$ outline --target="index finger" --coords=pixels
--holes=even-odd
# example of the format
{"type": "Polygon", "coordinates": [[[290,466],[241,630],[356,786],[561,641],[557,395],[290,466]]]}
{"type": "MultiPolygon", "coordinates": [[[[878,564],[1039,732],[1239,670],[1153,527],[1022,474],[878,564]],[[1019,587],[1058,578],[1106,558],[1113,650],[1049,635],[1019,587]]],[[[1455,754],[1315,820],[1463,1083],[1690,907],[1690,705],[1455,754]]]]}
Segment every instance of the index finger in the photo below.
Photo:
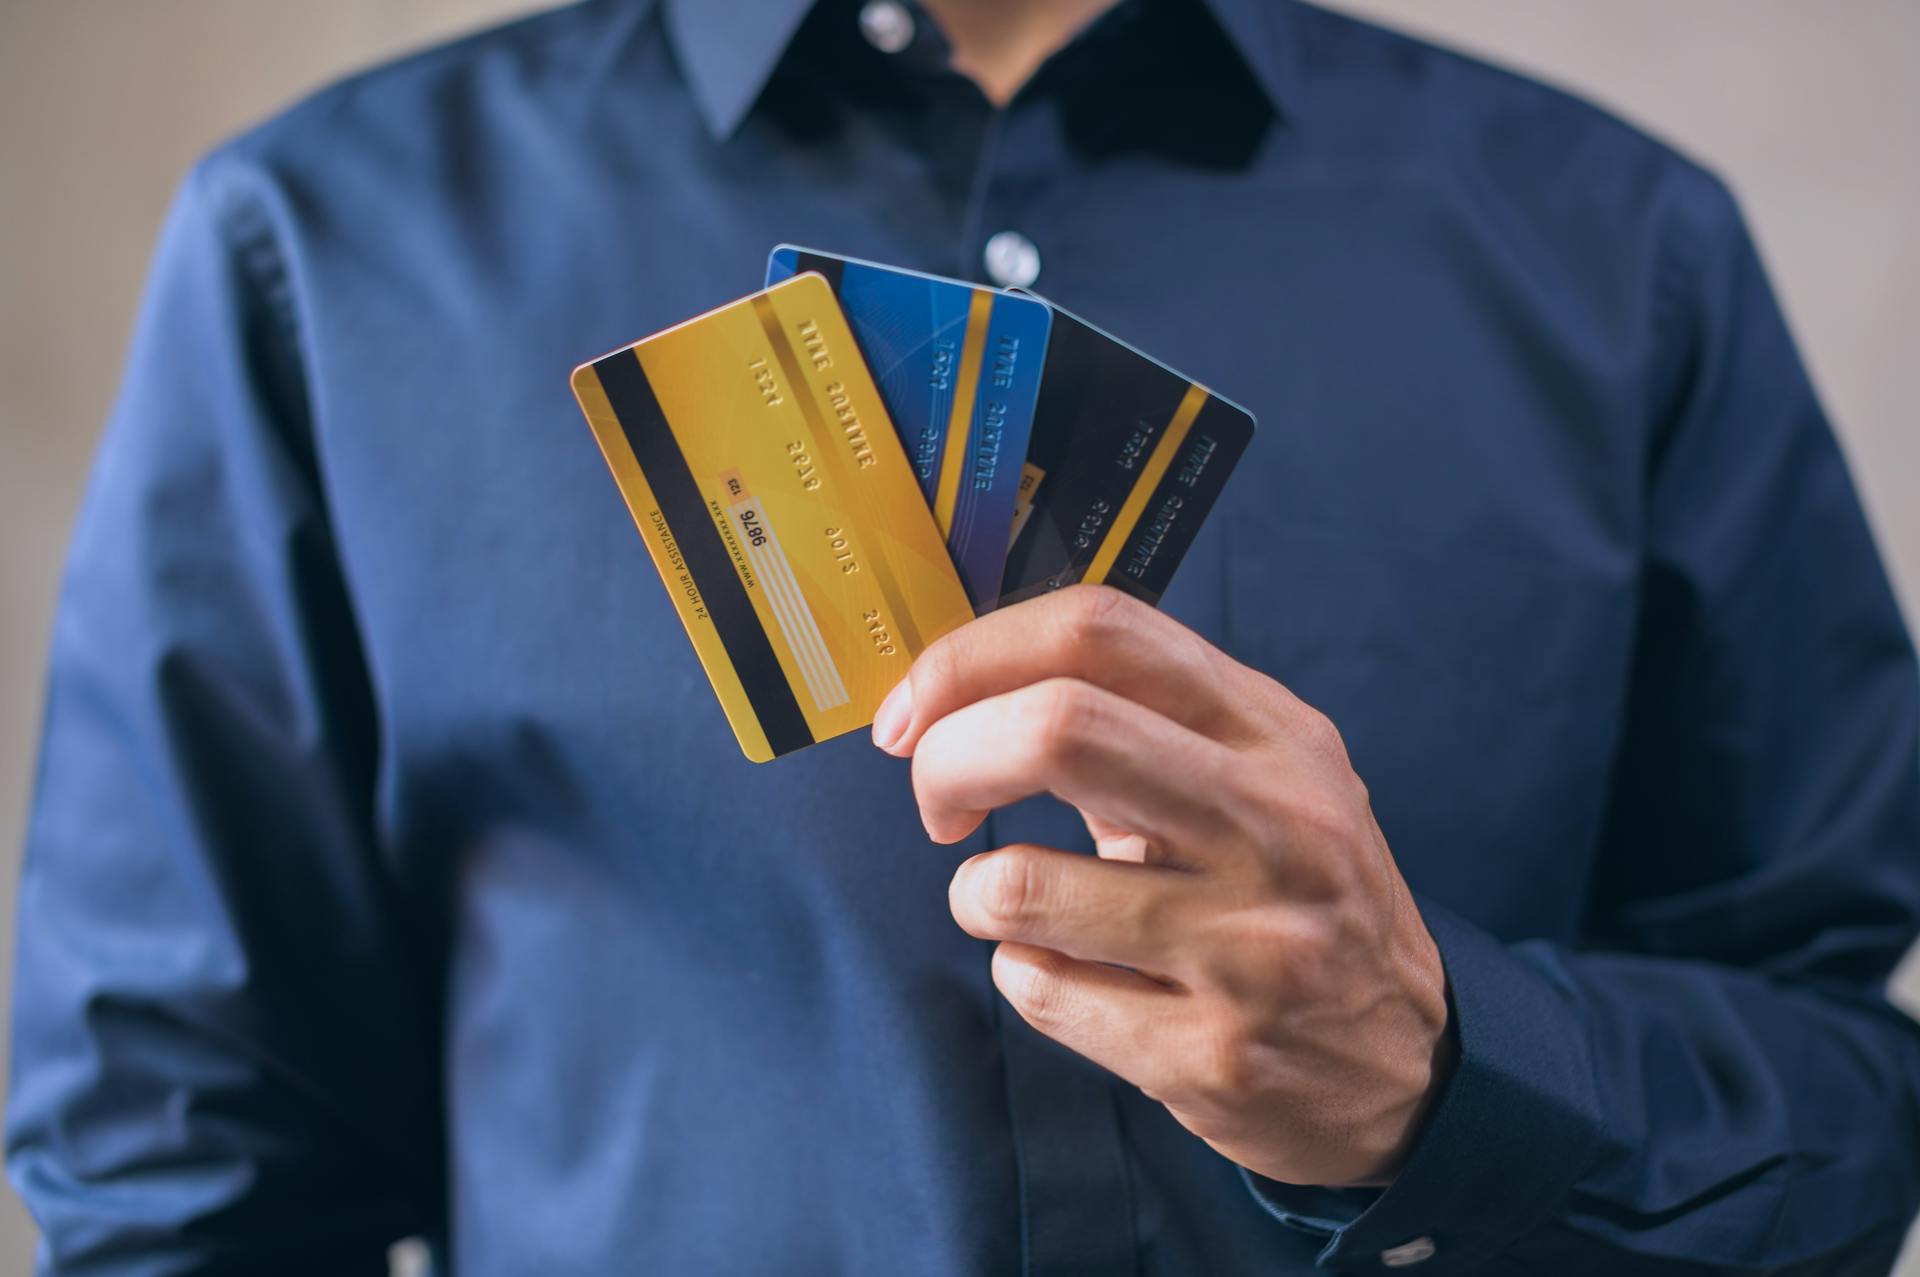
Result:
{"type": "Polygon", "coordinates": [[[1202,734],[1226,741],[1253,731],[1257,720],[1246,711],[1255,693],[1249,682],[1255,676],[1183,625],[1149,605],[1110,587],[1079,585],[984,614],[928,646],[875,714],[874,744],[896,756],[910,756],[927,728],[958,708],[1051,678],[1071,677],[1115,693],[1202,734]]]}

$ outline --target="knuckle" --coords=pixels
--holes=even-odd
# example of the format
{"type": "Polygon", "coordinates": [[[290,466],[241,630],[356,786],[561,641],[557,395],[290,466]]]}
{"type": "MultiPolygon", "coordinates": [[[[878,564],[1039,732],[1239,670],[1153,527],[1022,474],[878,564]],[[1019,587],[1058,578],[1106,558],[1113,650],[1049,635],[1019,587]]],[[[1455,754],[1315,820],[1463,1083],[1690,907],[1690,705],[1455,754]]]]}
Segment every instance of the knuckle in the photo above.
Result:
{"type": "Polygon", "coordinates": [[[1035,685],[1031,708],[1030,738],[1042,756],[1056,759],[1072,755],[1088,740],[1097,712],[1092,687],[1078,680],[1067,678],[1054,678],[1035,685]]]}
{"type": "Polygon", "coordinates": [[[988,859],[980,871],[982,876],[977,896],[978,906],[987,921],[999,927],[1008,927],[1024,921],[1038,908],[1044,890],[1038,865],[1028,856],[1004,852],[988,859]]]}
{"type": "Polygon", "coordinates": [[[1258,1046],[1237,1024],[1227,1023],[1213,1028],[1204,1034],[1197,1055],[1192,1083],[1193,1090],[1199,1100],[1221,1108],[1234,1107],[1263,1085],[1264,1063],[1258,1046]]]}
{"type": "Polygon", "coordinates": [[[1268,947],[1269,965],[1276,974],[1275,984],[1284,986],[1293,999],[1303,1002],[1316,1001],[1339,984],[1337,968],[1340,954],[1332,929],[1315,917],[1295,917],[1285,930],[1275,935],[1268,947]]]}
{"type": "Polygon", "coordinates": [[[1289,886],[1304,898],[1318,900],[1336,895],[1354,886],[1361,871],[1367,842],[1367,807],[1353,803],[1346,795],[1314,787],[1303,787],[1269,798],[1255,836],[1268,846],[1282,848],[1288,853],[1266,863],[1269,885],[1280,891],[1289,886]]]}
{"type": "Polygon", "coordinates": [[[1331,795],[1316,790],[1294,797],[1288,804],[1291,821],[1307,846],[1334,847],[1343,846],[1348,842],[1352,824],[1344,804],[1331,795]]]}
{"type": "Polygon", "coordinates": [[[1293,954],[1287,932],[1274,916],[1279,911],[1269,905],[1238,910],[1217,922],[1209,937],[1202,971],[1207,985],[1222,994],[1229,1006],[1239,1006],[1277,997],[1293,996],[1293,954]]]}
{"type": "Polygon", "coordinates": [[[959,679],[961,673],[960,646],[952,633],[937,640],[924,649],[911,671],[915,683],[914,692],[916,698],[937,699],[941,691],[959,679]]]}
{"type": "Polygon", "coordinates": [[[1037,1026],[1050,1029],[1057,1029],[1070,1023],[1074,1016],[1074,996],[1071,984],[1060,968],[1058,959],[1053,957],[1039,957],[1033,960],[1019,996],[1019,1007],[1023,1015],[1037,1026]]]}
{"type": "Polygon", "coordinates": [[[1264,1021],[1284,1007],[1301,1007],[1317,1003],[1328,990],[1339,988],[1339,965],[1344,959],[1337,927],[1327,911],[1290,905],[1265,904],[1238,910],[1218,921],[1206,938],[1203,978],[1243,1024],[1264,1021]]]}
{"type": "Polygon", "coordinates": [[[1127,932],[1142,948],[1160,948],[1181,931],[1173,915],[1174,905],[1168,894],[1160,891],[1138,891],[1125,897],[1122,911],[1125,919],[1127,932]]]}
{"type": "Polygon", "coordinates": [[[1223,675],[1221,651],[1198,635],[1188,631],[1167,645],[1167,666],[1197,684],[1216,682],[1224,688],[1229,686],[1229,680],[1223,675]]]}
{"type": "Polygon", "coordinates": [[[1298,730],[1303,741],[1312,752],[1321,757],[1345,763],[1347,756],[1343,738],[1336,725],[1328,716],[1309,706],[1303,706],[1302,715],[1298,730]]]}
{"type": "Polygon", "coordinates": [[[1070,647],[1080,649],[1100,646],[1110,641],[1125,626],[1127,605],[1133,601],[1120,591],[1108,586],[1079,584],[1071,587],[1061,595],[1061,606],[1064,612],[1063,638],[1070,647]]]}
{"type": "Polygon", "coordinates": [[[1242,929],[1230,920],[1216,920],[1204,936],[1204,943],[1193,946],[1192,969],[1197,982],[1207,988],[1230,997],[1235,996],[1258,976],[1265,964],[1258,948],[1249,942],[1242,929]]]}

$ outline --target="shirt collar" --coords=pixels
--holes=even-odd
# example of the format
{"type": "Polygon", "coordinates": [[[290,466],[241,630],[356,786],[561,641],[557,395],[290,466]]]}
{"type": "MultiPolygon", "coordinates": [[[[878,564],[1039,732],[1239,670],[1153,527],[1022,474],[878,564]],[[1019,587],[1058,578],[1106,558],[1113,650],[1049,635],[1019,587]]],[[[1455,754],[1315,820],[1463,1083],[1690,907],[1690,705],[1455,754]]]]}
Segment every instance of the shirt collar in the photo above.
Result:
{"type": "MultiPolygon", "coordinates": [[[[733,135],[765,87],[816,0],[665,0],[665,22],[700,112],[716,141],[733,135]]],[[[1292,0],[1206,0],[1207,7],[1247,64],[1275,110],[1285,116],[1298,90],[1292,34],[1287,28],[1292,0]]]]}

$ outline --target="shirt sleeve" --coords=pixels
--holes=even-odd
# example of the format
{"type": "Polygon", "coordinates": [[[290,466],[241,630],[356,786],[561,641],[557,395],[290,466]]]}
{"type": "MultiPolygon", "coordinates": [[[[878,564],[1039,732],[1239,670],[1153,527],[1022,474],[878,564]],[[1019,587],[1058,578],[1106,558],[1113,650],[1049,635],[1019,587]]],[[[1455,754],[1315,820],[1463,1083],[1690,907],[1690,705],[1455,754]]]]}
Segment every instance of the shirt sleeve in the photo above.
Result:
{"type": "Polygon", "coordinates": [[[1402,1175],[1383,1193],[1336,1192],[1248,1179],[1257,1198],[1283,1222],[1323,1234],[1322,1266],[1342,1272],[1843,1275],[1887,1273],[1920,1196],[1920,1030],[1885,1001],[1885,983],[1920,926],[1920,704],[1913,652],[1843,463],[1731,197],[1699,174],[1675,228],[1657,342],[1666,367],[1653,389],[1639,628],[1632,687],[1585,939],[1578,946],[1501,941],[1423,900],[1449,979],[1460,1061],[1402,1175]]]}
{"type": "Polygon", "coordinates": [[[243,163],[213,160],[195,171],[168,218],[119,399],[78,522],[54,630],[41,757],[21,886],[7,1145],[9,1173],[42,1229],[41,1272],[80,1275],[383,1273],[388,1242],[428,1227],[441,1196],[433,969],[375,835],[376,721],[351,601],[335,556],[303,367],[299,314],[269,183],[243,163]]]}

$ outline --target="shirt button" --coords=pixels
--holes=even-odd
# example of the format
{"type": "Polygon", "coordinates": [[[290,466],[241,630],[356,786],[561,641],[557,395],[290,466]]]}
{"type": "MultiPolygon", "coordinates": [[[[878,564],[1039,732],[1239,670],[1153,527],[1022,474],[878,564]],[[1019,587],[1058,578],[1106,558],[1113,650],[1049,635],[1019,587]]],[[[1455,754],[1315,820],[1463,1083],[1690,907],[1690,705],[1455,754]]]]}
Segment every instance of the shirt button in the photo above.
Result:
{"type": "Polygon", "coordinates": [[[1436,1254],[1437,1248],[1431,1237],[1422,1236],[1381,1252],[1380,1259],[1383,1265],[1390,1268],[1410,1267],[1428,1260],[1436,1254]]]}
{"type": "Polygon", "coordinates": [[[915,33],[915,21],[905,6],[897,0],[868,0],[859,13],[859,24],[862,34],[873,47],[887,54],[898,54],[912,43],[915,33]]]}
{"type": "Polygon", "coordinates": [[[1040,255],[1033,242],[1019,232],[1008,230],[993,235],[986,243],[983,258],[988,276],[1001,287],[1028,287],[1037,280],[1041,267],[1040,255]]]}

